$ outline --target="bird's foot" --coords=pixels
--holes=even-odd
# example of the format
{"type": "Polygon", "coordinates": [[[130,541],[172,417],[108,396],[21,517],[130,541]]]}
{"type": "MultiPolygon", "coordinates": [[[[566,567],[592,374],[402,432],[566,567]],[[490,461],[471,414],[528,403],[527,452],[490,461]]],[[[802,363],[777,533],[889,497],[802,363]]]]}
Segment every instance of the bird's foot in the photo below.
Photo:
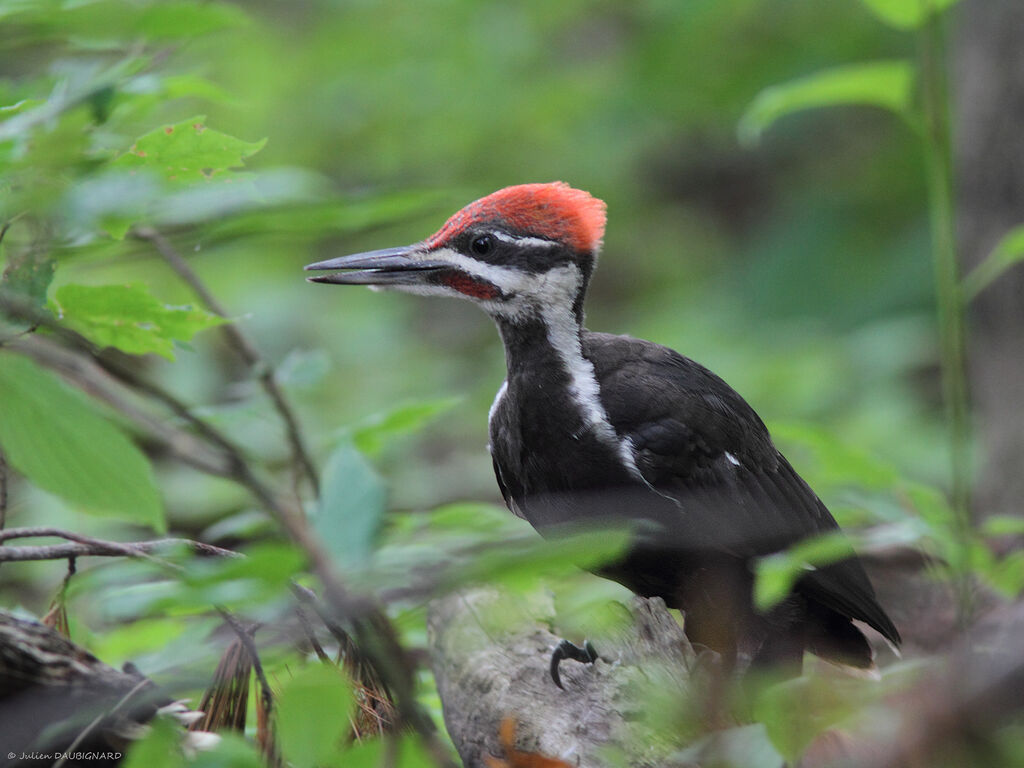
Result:
{"type": "Polygon", "coordinates": [[[553,681],[559,688],[564,690],[559,673],[559,666],[562,660],[569,659],[590,664],[594,663],[599,657],[593,645],[589,640],[585,640],[582,647],[578,646],[567,640],[562,640],[554,650],[551,657],[550,666],[550,674],[553,681]]]}

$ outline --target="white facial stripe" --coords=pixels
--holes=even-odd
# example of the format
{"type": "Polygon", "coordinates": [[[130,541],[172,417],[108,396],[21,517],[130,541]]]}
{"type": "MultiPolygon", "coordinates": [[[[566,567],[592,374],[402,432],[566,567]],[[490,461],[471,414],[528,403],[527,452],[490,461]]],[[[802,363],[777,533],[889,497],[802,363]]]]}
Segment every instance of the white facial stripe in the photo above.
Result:
{"type": "Polygon", "coordinates": [[[519,270],[500,266],[479,261],[451,249],[443,248],[426,253],[422,258],[427,260],[445,262],[474,277],[478,277],[496,286],[505,294],[519,293],[528,286],[531,276],[519,270]]]}
{"type": "Polygon", "coordinates": [[[489,234],[503,242],[522,246],[541,247],[552,247],[558,244],[553,241],[540,238],[525,236],[514,236],[498,231],[494,231],[489,234]]]}

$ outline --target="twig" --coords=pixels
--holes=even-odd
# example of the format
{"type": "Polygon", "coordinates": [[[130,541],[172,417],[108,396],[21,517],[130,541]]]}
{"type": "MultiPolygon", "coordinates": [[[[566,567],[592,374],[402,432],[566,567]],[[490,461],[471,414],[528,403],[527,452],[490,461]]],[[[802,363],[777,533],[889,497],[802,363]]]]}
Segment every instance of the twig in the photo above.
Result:
{"type": "Polygon", "coordinates": [[[933,265],[940,350],[943,396],[949,432],[951,489],[951,500],[956,538],[962,544],[956,549],[957,559],[955,566],[959,603],[959,618],[962,625],[967,626],[973,608],[969,574],[972,545],[976,537],[970,504],[971,496],[970,412],[966,362],[965,302],[961,285],[956,242],[956,216],[953,179],[953,165],[948,82],[942,14],[932,13],[920,30],[920,80],[925,123],[924,156],[928,191],[933,265]]]}
{"type": "Polygon", "coordinates": [[[0,451],[0,533],[4,529],[6,522],[6,515],[8,503],[8,481],[6,457],[1,448],[0,451]]]}
{"type": "Polygon", "coordinates": [[[84,556],[119,556],[152,559],[150,553],[172,546],[187,546],[201,554],[229,557],[244,557],[240,553],[192,540],[171,538],[157,540],[125,543],[98,539],[73,532],[49,527],[23,527],[0,531],[0,543],[14,539],[44,537],[63,538],[72,543],[66,544],[13,547],[7,546],[0,548],[0,562],[17,561],[31,561],[61,559],[84,556]]]}
{"type": "Polygon", "coordinates": [[[261,691],[261,697],[265,711],[269,713],[273,711],[273,701],[269,682],[263,670],[258,651],[256,647],[250,630],[243,626],[239,620],[223,607],[217,606],[217,610],[225,621],[232,629],[251,658],[253,669],[259,682],[261,691]]]}
{"type": "Polygon", "coordinates": [[[296,615],[300,625],[307,640],[321,662],[330,662],[330,658],[324,650],[317,637],[314,629],[307,613],[301,602],[296,602],[296,615]]]}
{"type": "MultiPolygon", "coordinates": [[[[255,345],[245,334],[236,322],[232,321],[220,326],[229,345],[236,350],[245,363],[257,376],[262,387],[271,400],[285,427],[295,463],[306,476],[315,494],[319,496],[319,480],[293,409],[286,399],[275,378],[274,371],[255,345]]],[[[166,262],[193,291],[210,312],[226,319],[230,319],[225,309],[169,241],[154,228],[139,228],[133,231],[137,238],[151,243],[166,262]]]]}

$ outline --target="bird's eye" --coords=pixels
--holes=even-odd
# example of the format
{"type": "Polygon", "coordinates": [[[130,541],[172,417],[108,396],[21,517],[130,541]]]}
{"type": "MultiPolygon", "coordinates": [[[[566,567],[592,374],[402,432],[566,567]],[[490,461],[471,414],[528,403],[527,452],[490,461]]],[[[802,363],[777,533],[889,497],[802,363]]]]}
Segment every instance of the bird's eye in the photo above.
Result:
{"type": "Polygon", "coordinates": [[[471,243],[470,247],[474,254],[481,256],[488,254],[492,250],[494,242],[492,235],[483,235],[474,239],[471,243]]]}

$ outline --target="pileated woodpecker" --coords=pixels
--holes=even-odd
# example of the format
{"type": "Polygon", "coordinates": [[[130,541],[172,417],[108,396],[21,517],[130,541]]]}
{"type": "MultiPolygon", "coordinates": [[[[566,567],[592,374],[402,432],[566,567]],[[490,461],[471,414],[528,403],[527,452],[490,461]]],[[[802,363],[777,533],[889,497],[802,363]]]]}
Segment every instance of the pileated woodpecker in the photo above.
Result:
{"type": "MultiPolygon", "coordinates": [[[[332,259],[305,267],[335,273],[311,278],[313,282],[382,287],[411,293],[471,299],[494,319],[506,349],[507,374],[489,414],[490,448],[498,483],[508,507],[545,535],[568,525],[629,523],[635,532],[626,554],[598,571],[643,596],[658,596],[685,613],[685,630],[691,641],[719,652],[730,669],[738,661],[799,664],[805,650],[831,661],[863,669],[873,669],[873,651],[854,620],[866,623],[896,645],[901,636],[878,602],[860,562],[855,556],[803,573],[786,599],[766,613],[754,607],[752,561],[815,535],[839,530],[829,511],[773,444],[764,423],[741,396],[708,369],[668,348],[632,337],[590,332],[583,327],[583,302],[605,231],[605,203],[561,182],[507,187],[470,204],[451,217],[438,232],[420,243],[332,259]]],[[[552,665],[555,682],[560,655],[592,661],[592,650],[557,651],[552,665]]]]}

